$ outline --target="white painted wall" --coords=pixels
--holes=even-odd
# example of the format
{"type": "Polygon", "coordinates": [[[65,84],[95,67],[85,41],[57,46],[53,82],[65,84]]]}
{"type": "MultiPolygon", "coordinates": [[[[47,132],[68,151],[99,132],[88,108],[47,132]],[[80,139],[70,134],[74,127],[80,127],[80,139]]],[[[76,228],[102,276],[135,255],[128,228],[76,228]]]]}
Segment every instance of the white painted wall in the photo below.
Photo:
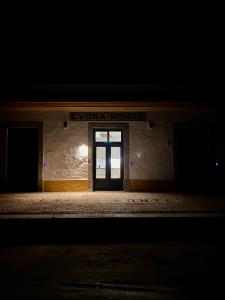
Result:
{"type": "Polygon", "coordinates": [[[88,126],[86,122],[70,122],[67,130],[62,127],[62,120],[55,120],[49,119],[44,121],[44,160],[47,165],[45,168],[45,180],[76,179],[88,179],[88,156],[82,156],[80,152],[80,148],[83,144],[88,146],[88,126]]]}
{"type": "MultiPolygon", "coordinates": [[[[223,118],[218,113],[206,112],[184,112],[176,111],[172,112],[166,111],[149,112],[149,119],[154,122],[154,127],[150,129],[147,122],[129,122],[129,169],[130,179],[135,179],[166,180],[173,179],[173,157],[172,130],[173,122],[183,121],[181,122],[217,121],[223,118]]],[[[45,163],[43,180],[83,179],[88,179],[88,157],[82,157],[79,152],[79,147],[83,144],[88,145],[88,122],[69,122],[68,130],[63,128],[63,122],[69,119],[69,112],[61,112],[57,111],[45,112],[0,112],[0,123],[7,122],[34,122],[36,121],[43,122],[44,136],[43,141],[44,161],[45,163]]]]}
{"type": "Polygon", "coordinates": [[[160,120],[154,127],[150,129],[147,122],[130,122],[130,142],[129,146],[130,158],[130,179],[150,179],[154,180],[163,179],[165,180],[173,178],[172,155],[172,145],[168,145],[168,142],[171,141],[171,134],[172,132],[171,123],[160,120]]]}

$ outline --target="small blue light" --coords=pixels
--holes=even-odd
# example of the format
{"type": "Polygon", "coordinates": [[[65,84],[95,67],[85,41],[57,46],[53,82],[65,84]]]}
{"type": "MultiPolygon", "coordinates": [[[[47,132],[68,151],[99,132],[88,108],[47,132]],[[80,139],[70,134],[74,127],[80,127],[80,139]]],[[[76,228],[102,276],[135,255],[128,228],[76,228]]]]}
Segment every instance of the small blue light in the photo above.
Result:
{"type": "Polygon", "coordinates": [[[216,168],[217,167],[219,166],[219,162],[217,160],[215,163],[216,168]]]}

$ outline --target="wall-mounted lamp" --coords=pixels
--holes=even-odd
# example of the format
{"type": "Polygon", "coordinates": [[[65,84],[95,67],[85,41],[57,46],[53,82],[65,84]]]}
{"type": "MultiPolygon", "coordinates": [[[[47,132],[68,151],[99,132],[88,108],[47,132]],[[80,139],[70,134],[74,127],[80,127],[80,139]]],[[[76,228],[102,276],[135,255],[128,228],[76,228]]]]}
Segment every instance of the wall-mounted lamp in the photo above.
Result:
{"type": "Polygon", "coordinates": [[[142,154],[139,150],[137,153],[136,151],[136,154],[139,160],[142,156],[142,154]]]}
{"type": "Polygon", "coordinates": [[[82,144],[79,148],[79,152],[81,157],[87,157],[88,153],[88,146],[84,144],[82,144]]]}
{"type": "Polygon", "coordinates": [[[154,123],[151,121],[148,122],[148,126],[151,130],[154,126],[154,123]]]}
{"type": "Polygon", "coordinates": [[[68,129],[68,121],[64,121],[63,123],[63,127],[64,129],[68,129]]]}

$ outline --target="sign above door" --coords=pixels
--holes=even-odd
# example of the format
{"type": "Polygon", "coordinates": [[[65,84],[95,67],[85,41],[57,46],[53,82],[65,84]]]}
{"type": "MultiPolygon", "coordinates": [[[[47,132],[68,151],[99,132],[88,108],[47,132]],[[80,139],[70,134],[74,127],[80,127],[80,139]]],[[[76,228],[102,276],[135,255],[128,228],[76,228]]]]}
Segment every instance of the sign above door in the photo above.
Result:
{"type": "Polygon", "coordinates": [[[70,115],[70,120],[73,121],[146,121],[147,117],[145,112],[71,112],[70,115]]]}

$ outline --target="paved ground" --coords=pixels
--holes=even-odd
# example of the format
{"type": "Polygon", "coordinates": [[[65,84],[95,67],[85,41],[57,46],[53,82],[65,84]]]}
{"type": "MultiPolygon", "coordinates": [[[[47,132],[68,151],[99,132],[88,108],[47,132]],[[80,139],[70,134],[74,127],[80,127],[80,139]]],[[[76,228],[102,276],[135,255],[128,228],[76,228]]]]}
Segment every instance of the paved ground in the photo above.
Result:
{"type": "Polygon", "coordinates": [[[146,299],[174,300],[183,299],[215,299],[224,298],[225,258],[224,224],[225,220],[225,200],[224,196],[196,195],[165,193],[150,193],[96,192],[92,193],[56,193],[0,194],[0,226],[1,230],[0,247],[0,299],[86,299],[98,300],[111,299],[119,300],[146,299]],[[217,218],[206,218],[166,218],[170,213],[190,215],[197,213],[207,216],[211,214],[217,218]],[[148,218],[149,214],[153,216],[161,214],[163,218],[148,218]],[[147,216],[147,218],[132,218],[135,216],[147,216]],[[99,218],[99,216],[108,216],[109,218],[99,218]],[[38,216],[47,216],[46,219],[38,216]],[[223,217],[218,217],[218,212],[223,217]]]}
{"type": "Polygon", "coordinates": [[[220,299],[224,297],[224,290],[225,262],[224,258],[225,246],[224,241],[200,242],[163,242],[139,244],[73,245],[36,245],[4,246],[0,247],[0,293],[1,299],[73,299],[96,300],[113,299],[118,300],[147,299],[158,300],[198,299],[220,299]]]}
{"type": "Polygon", "coordinates": [[[192,194],[170,193],[139,193],[117,192],[84,192],[80,193],[76,192],[61,192],[45,193],[34,193],[0,194],[0,217],[9,216],[33,216],[62,217],[91,216],[89,217],[110,216],[147,216],[151,214],[168,213],[183,213],[187,215],[190,213],[204,213],[225,214],[225,195],[204,195],[192,194]]]}
{"type": "Polygon", "coordinates": [[[89,216],[136,215],[147,215],[153,213],[225,213],[225,195],[219,195],[214,196],[210,195],[186,194],[164,193],[137,193],[115,192],[59,193],[36,193],[0,194],[0,215],[41,215],[70,216],[74,215],[83,216],[89,216]]]}

